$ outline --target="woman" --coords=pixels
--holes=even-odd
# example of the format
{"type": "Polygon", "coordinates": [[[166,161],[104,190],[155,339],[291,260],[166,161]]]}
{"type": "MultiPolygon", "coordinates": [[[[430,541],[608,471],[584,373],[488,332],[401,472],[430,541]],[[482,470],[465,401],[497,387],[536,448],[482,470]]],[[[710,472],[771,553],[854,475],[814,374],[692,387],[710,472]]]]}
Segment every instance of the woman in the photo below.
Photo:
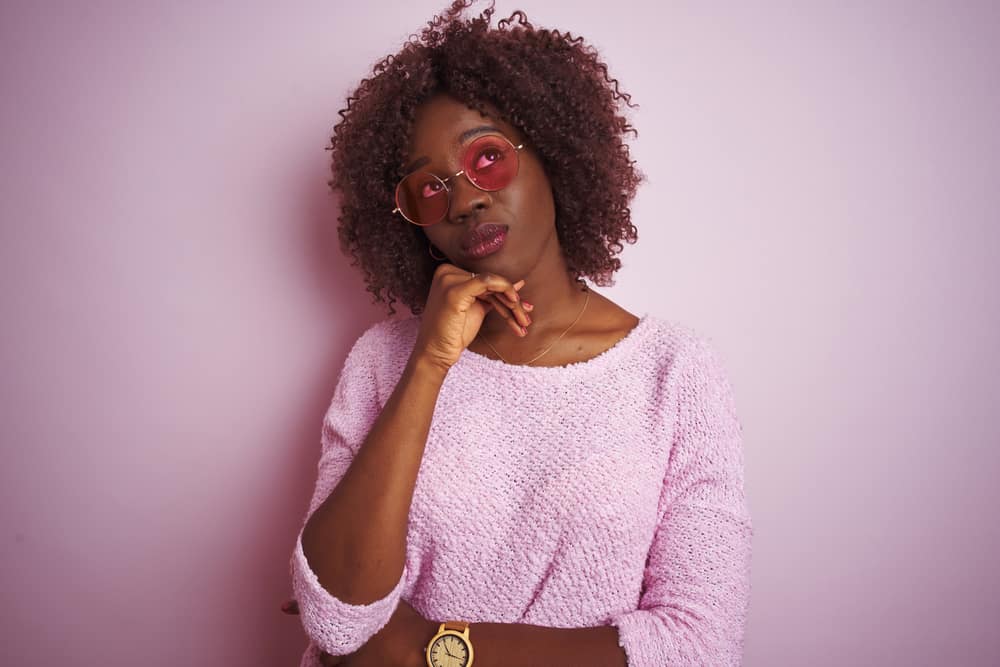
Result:
{"type": "Polygon", "coordinates": [[[444,666],[544,665],[657,667],[668,664],[727,665],[740,663],[749,585],[751,523],[744,495],[741,432],[730,383],[713,345],[686,326],[646,314],[639,318],[585,285],[584,276],[606,285],[620,265],[621,241],[637,240],[628,205],[641,179],[621,138],[632,129],[618,113],[618,84],[582,39],[533,27],[520,11],[491,29],[492,6],[470,21],[460,16],[468,2],[457,1],[398,53],[378,63],[348,102],[333,136],[334,188],[342,193],[341,241],[365,273],[369,290],[390,309],[398,296],[415,315],[374,324],[357,339],[345,362],[323,424],[318,483],[291,560],[293,590],[310,643],[301,664],[444,666]]]}

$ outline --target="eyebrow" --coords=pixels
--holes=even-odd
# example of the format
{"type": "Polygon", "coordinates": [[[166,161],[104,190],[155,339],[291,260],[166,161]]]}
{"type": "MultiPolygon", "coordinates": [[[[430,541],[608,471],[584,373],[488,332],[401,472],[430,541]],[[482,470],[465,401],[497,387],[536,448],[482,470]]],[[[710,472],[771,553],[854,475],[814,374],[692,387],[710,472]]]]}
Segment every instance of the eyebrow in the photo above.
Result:
{"type": "MultiPolygon", "coordinates": [[[[457,140],[460,145],[473,136],[490,132],[495,132],[503,134],[503,130],[491,125],[481,125],[463,131],[457,140]]],[[[405,175],[422,166],[430,162],[429,158],[424,155],[414,160],[404,167],[403,174],[405,175]]]]}

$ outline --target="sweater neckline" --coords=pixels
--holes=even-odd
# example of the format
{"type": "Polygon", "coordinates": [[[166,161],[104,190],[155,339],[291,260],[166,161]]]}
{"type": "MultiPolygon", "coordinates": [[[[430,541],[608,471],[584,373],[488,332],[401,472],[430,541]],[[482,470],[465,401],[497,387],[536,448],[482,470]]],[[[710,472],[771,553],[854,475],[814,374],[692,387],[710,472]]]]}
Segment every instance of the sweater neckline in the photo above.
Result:
{"type": "Polygon", "coordinates": [[[468,349],[463,350],[456,365],[461,365],[493,374],[501,373],[535,379],[569,379],[602,372],[614,367],[636,349],[646,337],[653,322],[649,312],[644,312],[635,326],[612,346],[589,359],[558,366],[538,366],[509,363],[483,355],[468,349]]]}

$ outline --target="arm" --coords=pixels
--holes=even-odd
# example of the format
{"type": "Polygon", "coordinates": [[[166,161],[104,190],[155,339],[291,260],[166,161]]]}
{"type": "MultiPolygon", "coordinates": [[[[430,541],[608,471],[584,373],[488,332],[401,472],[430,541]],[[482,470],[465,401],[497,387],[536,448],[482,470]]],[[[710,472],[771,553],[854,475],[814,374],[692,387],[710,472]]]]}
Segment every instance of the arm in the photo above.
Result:
{"type": "Polygon", "coordinates": [[[303,552],[324,588],[347,603],[358,605],[368,604],[385,596],[399,582],[405,563],[408,514],[435,404],[446,372],[413,357],[408,364],[394,390],[339,484],[309,518],[302,533],[303,552]]]}
{"type": "MultiPolygon", "coordinates": [[[[470,632],[475,650],[474,667],[528,667],[536,665],[547,667],[626,667],[625,653],[619,645],[617,629],[611,626],[576,628],[560,628],[508,623],[471,623],[470,632]]],[[[412,667],[423,667],[426,663],[422,649],[437,630],[439,622],[426,620],[404,601],[400,601],[391,621],[356,653],[346,656],[347,660],[326,654],[321,655],[322,664],[369,665],[403,664],[412,667]],[[390,643],[400,643],[394,635],[409,635],[401,643],[414,649],[403,656],[390,661],[381,653],[390,643]]]]}
{"type": "Polygon", "coordinates": [[[610,622],[617,627],[630,667],[649,667],[664,665],[739,665],[742,659],[743,637],[749,598],[752,525],[744,493],[743,474],[742,428],[735,410],[733,391],[721,362],[710,343],[700,339],[694,344],[679,382],[680,395],[677,428],[659,504],[659,523],[649,552],[638,609],[615,615],[610,622]]]}
{"type": "MultiPolygon", "coordinates": [[[[384,408],[379,409],[374,391],[354,389],[371,385],[375,360],[383,354],[381,346],[365,345],[362,354],[350,354],[324,426],[324,450],[319,483],[292,560],[293,584],[306,632],[321,649],[335,656],[358,650],[389,623],[399,603],[406,576],[406,553],[409,510],[433,414],[446,374],[476,334],[491,307],[521,331],[513,315],[530,325],[516,297],[523,280],[514,284],[496,273],[473,274],[444,262],[435,271],[418,335],[406,366],[384,408]]],[[[412,650],[409,645],[392,646],[404,653],[412,650]]],[[[402,623],[407,629],[418,624],[402,623]]]]}
{"type": "Polygon", "coordinates": [[[405,550],[409,507],[434,406],[445,372],[416,358],[411,359],[384,408],[380,412],[374,383],[375,363],[382,353],[377,326],[362,335],[348,356],[323,425],[323,444],[315,493],[291,560],[292,582],[305,632],[321,650],[339,656],[356,650],[388,623],[399,601],[405,577],[405,550]]]}
{"type": "Polygon", "coordinates": [[[471,623],[470,636],[474,649],[474,667],[508,667],[515,665],[522,667],[626,667],[626,655],[619,645],[617,628],[610,626],[572,628],[561,628],[509,623],[471,623]]]}

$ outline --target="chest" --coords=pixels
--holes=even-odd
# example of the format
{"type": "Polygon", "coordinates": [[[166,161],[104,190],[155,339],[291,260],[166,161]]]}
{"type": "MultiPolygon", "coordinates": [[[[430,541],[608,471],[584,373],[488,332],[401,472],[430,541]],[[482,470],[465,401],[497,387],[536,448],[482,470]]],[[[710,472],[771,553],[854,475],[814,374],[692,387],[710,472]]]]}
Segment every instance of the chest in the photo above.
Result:
{"type": "Polygon", "coordinates": [[[653,405],[651,397],[610,385],[592,389],[571,385],[528,388],[493,387],[494,391],[442,391],[437,404],[414,493],[411,520],[425,537],[447,543],[451,535],[460,543],[466,535],[483,542],[510,544],[559,540],[570,546],[582,530],[590,540],[606,541],[609,552],[615,543],[648,535],[654,519],[672,437],[672,422],[662,419],[662,406],[653,405]]]}

